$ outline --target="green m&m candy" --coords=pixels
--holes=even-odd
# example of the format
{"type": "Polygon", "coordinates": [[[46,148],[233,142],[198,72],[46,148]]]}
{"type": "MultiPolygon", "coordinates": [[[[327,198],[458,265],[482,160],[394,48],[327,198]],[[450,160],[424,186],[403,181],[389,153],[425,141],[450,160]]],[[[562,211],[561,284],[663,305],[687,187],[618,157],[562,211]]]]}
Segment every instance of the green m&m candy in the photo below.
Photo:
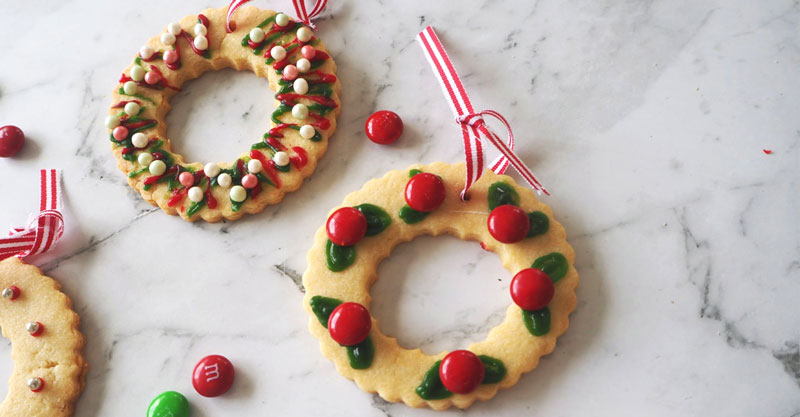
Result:
{"type": "Polygon", "coordinates": [[[147,417],[188,417],[190,412],[188,400],[180,393],[173,391],[167,391],[157,396],[149,405],[147,413],[147,417]]]}

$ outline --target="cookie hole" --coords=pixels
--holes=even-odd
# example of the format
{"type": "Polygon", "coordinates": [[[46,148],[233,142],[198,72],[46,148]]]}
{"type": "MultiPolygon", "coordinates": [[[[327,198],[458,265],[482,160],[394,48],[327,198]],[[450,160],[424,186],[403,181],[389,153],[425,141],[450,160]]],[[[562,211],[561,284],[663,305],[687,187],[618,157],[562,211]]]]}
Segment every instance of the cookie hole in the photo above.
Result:
{"type": "Polygon", "coordinates": [[[241,155],[249,151],[251,145],[258,142],[269,129],[270,114],[274,111],[273,94],[266,79],[258,77],[249,71],[236,71],[231,68],[217,71],[210,71],[184,85],[181,91],[170,99],[172,107],[167,116],[167,137],[171,139],[174,151],[183,155],[186,162],[232,162],[241,155]]]}
{"type": "Polygon", "coordinates": [[[13,362],[11,359],[11,340],[0,336],[0,380],[0,403],[7,396],[8,390],[8,381],[13,371],[13,362]]]}
{"type": "Polygon", "coordinates": [[[401,346],[407,349],[420,348],[424,353],[432,355],[444,351],[466,348],[471,343],[484,340],[491,329],[502,322],[511,299],[508,290],[511,274],[503,268],[500,259],[496,254],[483,250],[477,242],[465,241],[449,236],[432,237],[424,236],[399,246],[393,251],[391,256],[382,262],[378,270],[379,279],[372,288],[371,312],[379,320],[381,330],[386,334],[397,339],[401,346]]]}

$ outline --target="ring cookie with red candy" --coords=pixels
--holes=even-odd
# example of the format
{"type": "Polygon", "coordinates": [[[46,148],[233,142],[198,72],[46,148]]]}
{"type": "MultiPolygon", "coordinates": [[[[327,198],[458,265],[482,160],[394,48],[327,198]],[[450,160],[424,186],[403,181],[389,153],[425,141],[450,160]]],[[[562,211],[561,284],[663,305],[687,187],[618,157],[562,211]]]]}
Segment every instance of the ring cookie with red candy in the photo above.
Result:
{"type": "MultiPolygon", "coordinates": [[[[336,119],[340,111],[340,85],[335,74],[336,67],[325,46],[307,25],[274,11],[245,7],[236,11],[234,31],[226,32],[226,8],[206,10],[196,16],[189,16],[168,25],[164,33],[151,39],[140,49],[133,62],[123,73],[113,93],[113,104],[105,121],[119,168],[127,175],[129,184],[147,200],[170,214],[177,214],[189,221],[200,219],[210,222],[239,219],[244,213],[258,213],[267,205],[278,203],[286,193],[296,190],[314,170],[336,128],[336,119]],[[271,117],[271,129],[254,143],[249,150],[233,162],[185,162],[183,157],[174,151],[167,136],[166,116],[170,108],[170,100],[186,82],[207,72],[224,68],[253,71],[257,76],[267,78],[274,93],[276,108],[271,117]]],[[[202,138],[206,140],[225,140],[225,138],[202,138]]]]}
{"type": "Polygon", "coordinates": [[[84,338],[79,329],[79,316],[71,309],[71,301],[60,289],[60,285],[52,279],[43,275],[39,268],[24,263],[16,257],[10,257],[0,263],[0,326],[3,336],[11,341],[11,355],[14,365],[13,372],[8,384],[8,395],[0,406],[0,416],[72,417],[75,402],[83,390],[87,368],[83,356],[84,338]]]}
{"type": "Polygon", "coordinates": [[[530,189],[516,185],[511,178],[487,170],[470,189],[468,201],[461,201],[460,193],[464,186],[465,164],[435,164],[413,167],[409,170],[388,172],[383,178],[368,181],[362,189],[347,196],[342,206],[330,214],[325,226],[316,233],[315,242],[308,255],[308,268],[302,279],[306,290],[304,306],[310,316],[310,331],[320,342],[321,350],[343,376],[355,380],[359,387],[368,392],[377,393],[387,401],[402,402],[414,407],[428,406],[438,411],[453,406],[465,409],[476,400],[489,400],[499,389],[513,386],[522,374],[536,368],[540,357],[554,350],[556,338],[568,328],[568,316],[575,306],[578,275],[574,267],[574,251],[567,242],[564,228],[554,220],[550,208],[536,198],[530,189]],[[505,320],[490,331],[487,338],[464,349],[432,355],[402,348],[395,339],[382,333],[375,318],[369,314],[370,288],[377,279],[377,266],[399,244],[423,235],[438,235],[446,233],[462,239],[478,241],[485,249],[495,252],[513,275],[509,293],[495,295],[510,298],[505,320]]]}

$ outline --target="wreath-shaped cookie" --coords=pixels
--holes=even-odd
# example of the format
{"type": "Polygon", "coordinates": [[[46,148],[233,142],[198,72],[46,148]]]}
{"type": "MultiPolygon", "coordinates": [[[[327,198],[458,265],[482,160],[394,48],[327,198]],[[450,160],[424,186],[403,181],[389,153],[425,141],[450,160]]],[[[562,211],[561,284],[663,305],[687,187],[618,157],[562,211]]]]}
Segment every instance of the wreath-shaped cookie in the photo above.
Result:
{"type": "Polygon", "coordinates": [[[367,392],[376,392],[387,401],[402,402],[415,407],[426,405],[438,410],[452,406],[466,408],[477,399],[488,400],[500,389],[514,386],[521,374],[535,368],[540,357],[554,350],[556,338],[568,328],[568,316],[575,306],[578,275],[573,265],[575,252],[566,241],[564,228],[554,220],[548,206],[537,200],[531,190],[517,186],[511,178],[486,171],[470,190],[469,201],[460,200],[460,192],[464,185],[464,164],[416,166],[406,171],[392,171],[380,179],[369,181],[362,189],[347,196],[342,207],[332,212],[325,226],[316,233],[315,243],[308,255],[308,269],[302,278],[306,291],[304,306],[310,315],[310,332],[319,339],[322,353],[333,361],[338,371],[367,392]],[[420,235],[439,235],[445,233],[480,242],[483,247],[498,254],[505,268],[515,275],[511,285],[512,302],[502,323],[490,331],[486,340],[471,345],[466,349],[430,356],[417,349],[403,349],[397,341],[381,332],[377,320],[369,315],[370,288],[377,278],[377,265],[400,243],[409,241],[420,235]]]}
{"type": "Polygon", "coordinates": [[[82,354],[85,339],[79,330],[79,316],[72,310],[70,299],[60,291],[60,284],[48,277],[44,276],[38,268],[24,263],[14,256],[0,262],[0,326],[3,335],[12,342],[12,357],[14,369],[8,385],[8,395],[0,407],[0,416],[13,416],[67,417],[72,415],[75,402],[83,389],[87,367],[82,354]]]}
{"type": "Polygon", "coordinates": [[[245,7],[236,12],[236,30],[226,32],[226,8],[206,10],[196,16],[189,16],[169,25],[165,33],[148,41],[140,50],[132,65],[126,69],[113,93],[113,105],[105,122],[119,168],[127,175],[129,184],[151,203],[170,213],[191,221],[201,219],[214,223],[223,218],[234,220],[246,213],[257,213],[267,205],[279,202],[285,194],[299,188],[305,178],[312,174],[336,126],[336,118],[340,111],[340,86],[335,73],[336,67],[325,46],[306,25],[274,11],[245,7]],[[224,68],[247,69],[269,80],[270,87],[275,93],[276,108],[271,117],[271,128],[249,151],[233,162],[188,163],[172,149],[165,121],[170,105],[169,100],[185,82],[198,77],[207,71],[224,68]]]}

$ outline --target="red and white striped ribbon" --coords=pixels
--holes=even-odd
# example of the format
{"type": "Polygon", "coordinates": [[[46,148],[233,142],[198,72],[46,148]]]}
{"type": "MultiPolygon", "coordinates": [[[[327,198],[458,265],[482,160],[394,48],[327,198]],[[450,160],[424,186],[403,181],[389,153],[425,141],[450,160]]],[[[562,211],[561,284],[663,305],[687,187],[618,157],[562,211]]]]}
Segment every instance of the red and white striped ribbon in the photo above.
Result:
{"type": "Polygon", "coordinates": [[[418,34],[417,39],[441,86],[461,127],[466,159],[466,183],[461,195],[463,200],[468,190],[482,175],[484,167],[484,154],[481,136],[499,150],[501,154],[490,166],[493,171],[498,174],[503,174],[510,164],[535,191],[549,195],[548,191],[536,178],[531,171],[513,151],[514,145],[513,133],[507,120],[496,111],[490,110],[475,112],[463,85],[441,42],[431,25],[418,34]],[[490,116],[496,118],[506,126],[508,133],[508,143],[503,142],[501,138],[489,128],[483,116],[490,116]]]}
{"type": "MultiPolygon", "coordinates": [[[[325,7],[327,3],[327,0],[316,0],[315,4],[310,13],[309,13],[304,0],[292,0],[298,19],[315,30],[317,26],[312,21],[312,19],[319,15],[325,7]]],[[[251,0],[232,0],[228,8],[226,19],[226,28],[228,33],[232,32],[235,28],[235,24],[231,26],[233,13],[240,7],[251,0]]]]}
{"type": "Polygon", "coordinates": [[[21,258],[45,252],[51,249],[63,233],[64,229],[63,217],[59,210],[61,206],[61,198],[60,171],[52,169],[48,170],[42,169],[40,173],[40,203],[39,212],[32,216],[25,228],[12,227],[7,238],[0,238],[0,260],[16,255],[21,258]]]}

